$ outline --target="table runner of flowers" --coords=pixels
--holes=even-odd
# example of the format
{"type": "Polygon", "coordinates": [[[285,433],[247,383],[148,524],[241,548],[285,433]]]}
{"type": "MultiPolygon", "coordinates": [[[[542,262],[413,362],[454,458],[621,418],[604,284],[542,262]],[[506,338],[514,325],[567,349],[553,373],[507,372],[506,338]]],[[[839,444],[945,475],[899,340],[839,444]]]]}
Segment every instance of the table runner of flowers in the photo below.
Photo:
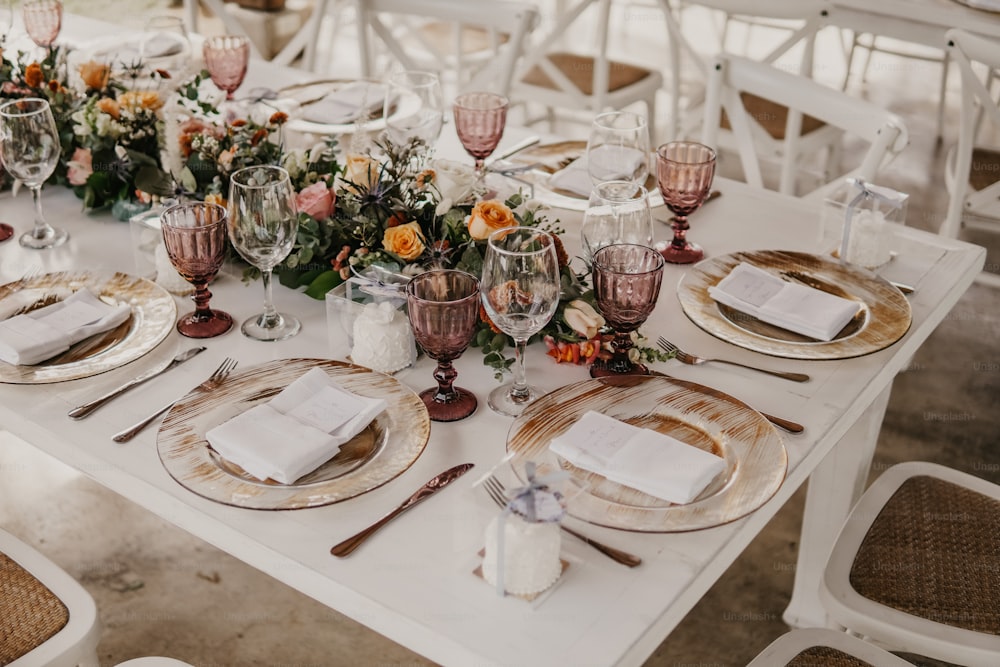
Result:
{"type": "MultiPolygon", "coordinates": [[[[483,192],[474,188],[471,166],[433,158],[419,139],[403,146],[377,139],[361,151],[340,151],[333,137],[306,149],[286,147],[284,128],[289,115],[266,93],[239,106],[221,105],[223,98],[204,71],[177,82],[170,71],[145,69],[140,62],[115,68],[91,60],[71,67],[68,49],[55,47],[41,59],[0,52],[0,98],[41,97],[49,100],[62,142],[62,160],[49,182],[71,187],[87,210],[109,209],[116,218],[125,220],[165,200],[196,199],[225,204],[229,175],[243,166],[277,164],[288,170],[297,194],[300,227],[292,253],[275,271],[283,285],[301,289],[316,299],[372,265],[406,277],[434,267],[458,268],[480,276],[487,236],[495,229],[516,224],[543,228],[556,236],[561,272],[561,303],[555,316],[537,337],[556,361],[586,364],[609,352],[609,335],[601,333],[605,322],[595,308],[585,275],[574,270],[559,238],[563,230],[545,215],[543,206],[514,193],[503,201],[483,198],[483,192]]],[[[503,353],[512,343],[481,310],[481,323],[471,344],[482,349],[485,363],[501,374],[513,362],[503,353]]],[[[663,359],[662,353],[638,343],[634,353],[647,359],[663,359]]]]}

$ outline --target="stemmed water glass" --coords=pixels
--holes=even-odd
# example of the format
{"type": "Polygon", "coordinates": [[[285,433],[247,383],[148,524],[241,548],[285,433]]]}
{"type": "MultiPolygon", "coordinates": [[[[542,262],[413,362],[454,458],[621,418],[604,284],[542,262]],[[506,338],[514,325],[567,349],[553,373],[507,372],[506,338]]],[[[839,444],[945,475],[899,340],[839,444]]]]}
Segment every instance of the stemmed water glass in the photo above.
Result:
{"type": "Polygon", "coordinates": [[[249,40],[246,36],[226,35],[217,35],[205,39],[203,46],[203,57],[208,71],[213,82],[217,87],[225,92],[227,101],[232,101],[234,91],[238,89],[243,81],[247,71],[250,49],[249,40]]]}
{"type": "Polygon", "coordinates": [[[555,313],[560,297],[560,274],[554,240],[550,234],[531,227],[512,227],[495,231],[489,236],[482,274],[481,297],[486,313],[494,325],[514,339],[516,347],[512,381],[493,390],[488,397],[488,403],[495,412],[516,417],[541,394],[527,383],[524,364],[525,347],[528,339],[542,329],[555,313]]]}
{"type": "Polygon", "coordinates": [[[439,138],[443,123],[443,106],[442,91],[438,76],[432,72],[414,71],[407,71],[392,72],[387,81],[383,113],[389,138],[397,145],[403,145],[417,138],[422,140],[428,148],[433,148],[439,138]]]}
{"type": "Polygon", "coordinates": [[[485,160],[495,149],[503,135],[509,103],[507,98],[498,94],[486,92],[470,92],[458,96],[453,103],[453,110],[457,134],[464,148],[475,160],[475,171],[477,183],[481,183],[485,176],[485,160]]]}
{"type": "Polygon", "coordinates": [[[650,138],[645,116],[630,111],[612,111],[597,115],[593,120],[586,151],[588,171],[595,185],[606,181],[617,180],[625,180],[644,186],[649,173],[650,138]]]}
{"type": "Polygon", "coordinates": [[[0,108],[0,157],[9,173],[24,183],[32,192],[35,210],[34,228],[20,237],[19,241],[22,246],[37,249],[53,247],[63,243],[70,237],[66,231],[52,227],[44,219],[41,203],[41,189],[44,182],[53,172],[60,158],[61,148],[58,131],[48,101],[38,98],[25,98],[4,103],[0,108]]]}
{"type": "Polygon", "coordinates": [[[595,298],[598,308],[606,321],[614,329],[613,356],[608,360],[599,360],[592,364],[590,373],[592,377],[623,375],[644,375],[649,373],[647,366],[630,360],[629,351],[634,345],[631,335],[648,317],[656,305],[662,280],[664,261],[657,251],[645,245],[629,244],[615,244],[600,249],[594,255],[592,272],[595,298]]]}
{"type": "Polygon", "coordinates": [[[252,166],[234,172],[230,179],[228,224],[230,241],[243,258],[261,271],[265,294],[264,312],[245,320],[241,329],[244,335],[256,340],[275,341],[286,339],[296,334],[302,328],[299,320],[293,316],[276,312],[272,300],[272,269],[289,255],[296,237],[298,225],[294,191],[287,171],[277,166],[252,166]]]}
{"type": "Polygon", "coordinates": [[[478,402],[474,394],[465,389],[453,386],[457,373],[452,364],[466,349],[475,331],[479,318],[480,281],[472,275],[461,271],[440,269],[425,272],[413,278],[406,287],[408,313],[415,339],[426,354],[438,362],[434,374],[439,386],[422,391],[419,395],[427,407],[430,419],[444,422],[461,420],[476,411],[478,402]]]}
{"type": "Polygon", "coordinates": [[[63,7],[59,0],[27,0],[23,3],[22,12],[24,26],[29,36],[37,46],[47,49],[51,47],[60,33],[63,7]]]}
{"type": "Polygon", "coordinates": [[[672,241],[658,250],[665,260],[672,263],[685,264],[700,261],[704,255],[703,249],[687,240],[686,235],[689,228],[687,217],[702,205],[709,194],[713,180],[716,163],[716,153],[712,148],[696,142],[677,141],[661,145],[657,151],[657,182],[665,204],[675,214],[671,222],[674,234],[672,241]]]}
{"type": "Polygon", "coordinates": [[[172,264],[179,274],[195,287],[195,292],[191,297],[195,304],[195,311],[180,318],[177,324],[178,331],[185,336],[195,338],[209,338],[225,333],[232,327],[232,317],[227,313],[209,308],[211,293],[208,289],[208,283],[216,276],[224,261],[227,245],[227,210],[220,205],[201,202],[192,202],[174,205],[166,209],[160,217],[165,249],[172,264]]]}
{"type": "Polygon", "coordinates": [[[601,248],[611,244],[627,243],[651,246],[653,242],[653,225],[647,190],[642,186],[629,181],[608,181],[596,185],[591,194],[582,220],[581,233],[584,258],[587,264],[591,264],[593,255],[601,248]]]}

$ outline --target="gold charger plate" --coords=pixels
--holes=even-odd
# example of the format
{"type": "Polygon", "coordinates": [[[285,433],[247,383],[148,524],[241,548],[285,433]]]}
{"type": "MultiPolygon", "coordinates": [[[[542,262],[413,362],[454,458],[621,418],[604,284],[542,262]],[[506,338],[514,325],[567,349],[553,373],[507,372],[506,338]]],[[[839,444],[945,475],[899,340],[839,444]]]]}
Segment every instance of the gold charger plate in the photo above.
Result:
{"type": "Polygon", "coordinates": [[[844,359],[873,353],[892,345],[908,331],[912,318],[909,302],[899,290],[883,278],[862,268],[843,264],[826,256],[792,251],[756,250],[710,258],[697,264],[683,276],[677,287],[678,296],[685,314],[699,327],[720,339],[744,348],[778,357],[812,360],[844,359]],[[751,316],[715,302],[708,293],[708,288],[717,284],[740,262],[746,262],[780,277],[787,277],[789,273],[797,275],[811,287],[858,302],[861,306],[859,314],[831,341],[819,341],[763,322],[751,316]]]}
{"type": "MultiPolygon", "coordinates": [[[[588,198],[575,192],[561,189],[550,184],[550,180],[552,175],[586,153],[587,141],[568,140],[560,142],[539,145],[519,152],[509,159],[510,163],[522,165],[538,164],[539,166],[517,176],[533,185],[536,198],[552,206],[569,210],[586,211],[588,198]]],[[[663,202],[655,178],[655,158],[651,162],[652,168],[645,184],[649,195],[650,207],[662,206],[663,202]]]]}
{"type": "Polygon", "coordinates": [[[0,362],[0,382],[18,384],[39,384],[59,382],[88,377],[109,371],[136,360],[154,349],[172,331],[176,318],[176,305],[173,297],[160,286],[146,279],[121,273],[81,271],[71,271],[46,274],[12,282],[0,287],[0,319],[5,319],[19,308],[33,309],[63,300],[82,288],[87,287],[103,301],[111,305],[127,302],[131,307],[131,317],[117,328],[80,341],[63,353],[33,366],[17,366],[0,362]]]}
{"type": "Polygon", "coordinates": [[[756,510],[774,494],[785,478],[788,457],[781,437],[767,420],[744,403],[718,390],[667,376],[653,375],[600,378],[565,386],[542,397],[513,422],[506,447],[512,454],[511,464],[520,480],[526,481],[524,466],[529,461],[535,462],[541,475],[561,468],[570,472],[573,488],[567,494],[567,512],[580,520],[608,527],[643,532],[674,532],[698,530],[730,522],[756,510]],[[722,457],[727,467],[692,503],[675,505],[574,466],[549,450],[551,440],[566,431],[590,409],[639,427],[655,430],[722,457]]]}
{"type": "Polygon", "coordinates": [[[430,434],[430,420],[425,406],[417,394],[392,377],[340,361],[313,359],[282,359],[265,363],[231,375],[221,386],[209,392],[194,389],[173,406],[163,421],[157,436],[157,449],[163,466],[175,480],[198,495],[220,503],[251,509],[284,510],[321,506],[346,500],[381,486],[408,469],[424,450],[430,434]],[[342,446],[338,454],[320,467],[289,485],[253,477],[212,450],[204,436],[208,430],[272,397],[315,366],[321,368],[342,387],[361,396],[383,398],[389,405],[363,432],[342,446]]]}

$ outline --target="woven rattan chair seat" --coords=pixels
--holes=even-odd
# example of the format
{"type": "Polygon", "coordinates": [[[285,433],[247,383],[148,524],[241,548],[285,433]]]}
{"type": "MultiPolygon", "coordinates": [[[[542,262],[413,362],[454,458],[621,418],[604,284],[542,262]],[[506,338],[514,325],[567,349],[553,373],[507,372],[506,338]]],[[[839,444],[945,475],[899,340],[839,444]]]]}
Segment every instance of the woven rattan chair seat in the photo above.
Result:
{"type": "Polygon", "coordinates": [[[969,181],[971,187],[978,191],[982,190],[1000,180],[1000,152],[986,148],[976,147],[973,151],[969,181]]]}
{"type": "Polygon", "coordinates": [[[905,481],[886,503],[863,540],[851,567],[850,584],[862,596],[899,611],[954,627],[996,635],[1000,633],[1000,502],[957,485],[927,476],[916,476],[905,481]]]}
{"type": "Polygon", "coordinates": [[[869,663],[834,648],[822,646],[816,646],[804,650],[787,663],[787,667],[874,667],[869,663]]]}
{"type": "MultiPolygon", "coordinates": [[[[757,123],[774,139],[778,141],[784,141],[789,111],[788,107],[783,105],[750,93],[742,92],[740,96],[741,101],[746,109],[749,116],[757,123]]],[[[827,124],[813,116],[805,115],[802,118],[801,135],[807,135],[827,124]]],[[[724,110],[721,115],[720,126],[724,129],[731,129],[730,122],[724,110]]]]}
{"type": "MultiPolygon", "coordinates": [[[[588,96],[593,94],[594,57],[562,52],[549,54],[545,57],[567,77],[578,90],[588,96]]],[[[640,81],[651,74],[651,70],[620,62],[608,61],[609,74],[608,91],[613,92],[640,81]]],[[[558,89],[557,85],[539,66],[535,66],[524,77],[522,81],[527,84],[552,89],[558,89]]]]}
{"type": "Polygon", "coordinates": [[[30,573],[4,554],[0,552],[0,665],[5,665],[22,656],[45,642],[61,630],[69,621],[69,612],[60,599],[30,573]]]}

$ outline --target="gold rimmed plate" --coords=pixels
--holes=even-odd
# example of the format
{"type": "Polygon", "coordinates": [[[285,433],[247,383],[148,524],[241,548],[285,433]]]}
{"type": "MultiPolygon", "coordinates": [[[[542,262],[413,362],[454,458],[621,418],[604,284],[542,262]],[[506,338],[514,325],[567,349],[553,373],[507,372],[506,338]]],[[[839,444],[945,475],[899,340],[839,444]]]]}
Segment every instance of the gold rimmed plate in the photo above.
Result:
{"type": "Polygon", "coordinates": [[[154,349],[172,331],[176,318],[176,305],[172,296],[160,286],[146,279],[121,273],[82,271],[71,271],[45,274],[12,282],[0,287],[0,319],[63,300],[81,288],[88,288],[103,301],[111,305],[126,303],[131,307],[131,314],[128,320],[112,330],[92,336],[74,345],[67,351],[36,365],[20,366],[0,362],[0,382],[16,384],[39,384],[60,382],[88,377],[109,371],[136,360],[154,349]]]}
{"type": "MultiPolygon", "coordinates": [[[[531,183],[535,190],[535,198],[557,208],[582,211],[587,208],[588,197],[575,192],[552,186],[551,176],[578,158],[586,154],[587,141],[570,140],[553,143],[542,144],[519,152],[508,160],[514,165],[539,165],[518,176],[531,183]]],[[[661,206],[663,202],[656,183],[655,174],[655,160],[651,160],[652,168],[645,184],[649,194],[650,207],[661,206]]]]}
{"type": "Polygon", "coordinates": [[[526,462],[533,461],[542,475],[560,469],[570,471],[572,493],[567,493],[567,512],[578,519],[607,527],[644,532],[677,532],[703,529],[733,521],[757,509],[777,491],[787,472],[787,454],[781,437],[764,417],[737,399],[714,389],[663,375],[599,378],[565,386],[540,398],[511,425],[507,445],[515,473],[524,482],[526,462]],[[549,444],[591,409],[638,427],[652,429],[724,458],[727,467],[691,504],[673,504],[576,467],[550,451],[549,444]]]}
{"type": "Polygon", "coordinates": [[[912,318],[909,302],[901,292],[888,281],[865,269],[842,263],[828,256],[791,251],[758,250],[733,253],[707,259],[692,267],[682,278],[677,287],[678,296],[685,314],[700,328],[722,340],[744,348],[778,357],[812,360],[844,359],[873,353],[892,345],[908,331],[912,318]],[[714,301],[707,292],[741,262],[747,262],[776,276],[858,302],[860,312],[830,341],[819,341],[766,323],[714,301]]]}
{"type": "Polygon", "coordinates": [[[164,467],[175,480],[198,495],[220,503],[251,509],[284,510],[321,506],[346,500],[383,485],[410,467],[424,450],[430,434],[430,422],[426,408],[417,394],[392,377],[340,361],[313,359],[284,359],[269,362],[232,374],[221,386],[210,392],[194,390],[175,404],[164,419],[157,436],[157,449],[164,467]],[[267,401],[308,371],[319,367],[343,388],[362,396],[381,398],[389,405],[361,433],[341,447],[337,455],[312,472],[288,485],[269,480],[259,480],[217,454],[204,437],[207,431],[256,405],[267,401]]]}

